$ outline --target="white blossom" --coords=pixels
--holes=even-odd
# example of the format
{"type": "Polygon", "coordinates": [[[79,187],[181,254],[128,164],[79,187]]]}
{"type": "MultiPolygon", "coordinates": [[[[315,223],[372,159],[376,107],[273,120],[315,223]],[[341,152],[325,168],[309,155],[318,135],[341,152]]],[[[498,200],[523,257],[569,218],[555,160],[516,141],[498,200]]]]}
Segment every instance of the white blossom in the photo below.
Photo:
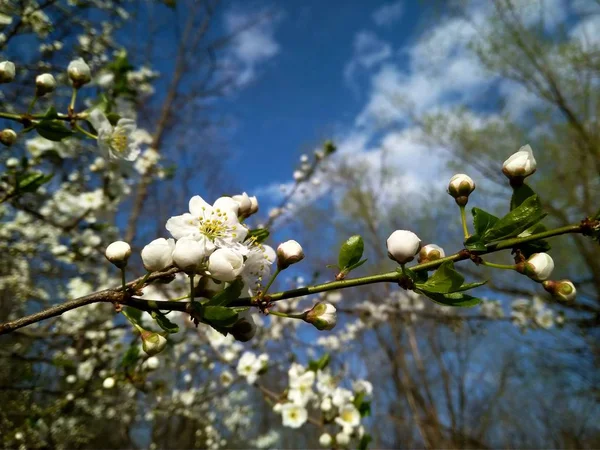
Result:
{"type": "Polygon", "coordinates": [[[307,421],[308,417],[308,413],[305,407],[297,404],[291,403],[286,403],[281,407],[282,421],[283,426],[294,428],[299,428],[307,421]]]}
{"type": "Polygon", "coordinates": [[[133,135],[136,129],[136,125],[134,120],[126,118],[119,119],[115,127],[113,127],[106,116],[100,110],[96,108],[89,115],[89,120],[97,132],[98,138],[98,146],[104,158],[117,160],[134,161],[140,153],[138,141],[134,139],[133,135]]]}

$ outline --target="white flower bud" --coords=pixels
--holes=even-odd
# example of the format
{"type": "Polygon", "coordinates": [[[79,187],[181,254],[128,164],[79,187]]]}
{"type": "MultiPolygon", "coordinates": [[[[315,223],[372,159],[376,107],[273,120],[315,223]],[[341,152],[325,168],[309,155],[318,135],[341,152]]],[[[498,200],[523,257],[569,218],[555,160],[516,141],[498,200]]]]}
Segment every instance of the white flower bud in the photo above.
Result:
{"type": "Polygon", "coordinates": [[[296,263],[302,260],[304,256],[303,250],[300,244],[294,240],[288,240],[278,246],[277,251],[277,262],[279,270],[283,270],[291,265],[296,263]]]}
{"type": "Polygon", "coordinates": [[[326,433],[323,433],[319,438],[319,443],[322,447],[327,448],[331,447],[332,442],[332,438],[330,434],[326,433]]]}
{"type": "Polygon", "coordinates": [[[5,163],[6,167],[10,169],[14,169],[18,167],[19,165],[19,161],[18,159],[14,157],[11,157],[7,159],[5,163]]]}
{"type": "Polygon", "coordinates": [[[258,212],[259,208],[259,206],[258,201],[256,196],[251,196],[253,197],[250,197],[251,206],[249,215],[252,215],[258,212]]]}
{"type": "Polygon", "coordinates": [[[208,267],[211,277],[221,281],[227,281],[229,282],[235,280],[238,275],[240,275],[244,267],[244,263],[243,256],[237,252],[227,248],[221,248],[214,251],[209,258],[208,267]]]}
{"type": "Polygon", "coordinates": [[[332,304],[325,302],[318,302],[311,310],[307,312],[304,320],[309,323],[313,324],[318,330],[330,330],[334,328],[337,322],[336,308],[332,304]]]}
{"type": "Polygon", "coordinates": [[[90,68],[81,57],[70,62],[67,69],[68,75],[73,84],[74,88],[79,88],[84,85],[91,81],[91,73],[90,68]]]}
{"type": "Polygon", "coordinates": [[[476,186],[474,182],[468,175],[464,174],[455,174],[451,179],[448,186],[448,193],[455,199],[457,204],[461,206],[465,206],[467,204],[469,195],[475,190],[476,186]]]}
{"type": "Polygon", "coordinates": [[[574,285],[570,280],[566,280],[556,281],[547,280],[542,283],[544,289],[550,293],[556,298],[562,301],[573,301],[576,297],[576,289],[574,285]]]}
{"type": "Polygon", "coordinates": [[[10,146],[14,144],[16,142],[17,138],[17,133],[13,130],[8,128],[1,131],[0,132],[0,142],[6,146],[10,146]]]}
{"type": "Polygon", "coordinates": [[[13,81],[15,77],[15,66],[13,62],[9,61],[4,61],[0,63],[0,83],[8,83],[13,81]]]}
{"type": "Polygon", "coordinates": [[[167,339],[163,336],[155,332],[143,331],[141,335],[143,342],[142,347],[145,353],[149,355],[149,356],[153,356],[163,351],[167,344],[167,339]]]}
{"type": "Polygon", "coordinates": [[[175,249],[172,254],[172,258],[175,265],[181,269],[188,272],[196,272],[206,256],[206,248],[197,241],[191,238],[184,237],[176,241],[175,249]]]}
{"type": "Polygon", "coordinates": [[[169,239],[159,238],[154,240],[144,247],[141,252],[141,257],[145,268],[149,271],[160,271],[173,264],[173,252],[175,248],[175,241],[171,238],[169,239]]]}
{"type": "Polygon", "coordinates": [[[349,444],[350,442],[350,435],[341,431],[343,432],[339,432],[336,436],[336,444],[341,446],[345,446],[349,444]]]}
{"type": "Polygon", "coordinates": [[[160,365],[160,361],[157,357],[153,356],[152,356],[145,361],[145,367],[149,370],[156,370],[160,365]]]}
{"type": "Polygon", "coordinates": [[[52,75],[48,73],[44,73],[36,77],[36,96],[40,97],[52,92],[55,90],[57,84],[55,79],[52,75]]]}
{"type": "Polygon", "coordinates": [[[293,177],[296,182],[299,182],[303,180],[305,176],[304,172],[301,171],[301,170],[297,170],[293,172],[293,177]]]}
{"type": "Polygon", "coordinates": [[[435,244],[429,244],[422,247],[419,253],[418,258],[418,263],[423,263],[440,259],[445,257],[445,253],[443,249],[439,246],[435,244]]]}
{"type": "Polygon", "coordinates": [[[115,379],[111,377],[107,377],[109,378],[104,379],[103,384],[103,388],[108,389],[112,389],[115,385],[115,379]]]}
{"type": "Polygon", "coordinates": [[[127,261],[131,254],[131,249],[130,245],[126,242],[122,241],[115,241],[106,248],[105,255],[108,260],[116,266],[120,268],[124,268],[127,264],[127,261]]]}
{"type": "Polygon", "coordinates": [[[546,253],[535,253],[529,257],[529,259],[524,263],[517,265],[517,270],[522,273],[523,273],[535,281],[543,281],[549,278],[554,268],[554,263],[552,258],[546,253]]]}
{"type": "Polygon", "coordinates": [[[249,217],[252,213],[252,202],[249,196],[245,192],[240,195],[235,195],[231,198],[239,204],[238,215],[244,218],[249,217]]]}
{"type": "Polygon", "coordinates": [[[396,230],[391,234],[387,240],[387,244],[388,256],[400,264],[404,264],[413,260],[421,246],[421,241],[415,233],[405,230],[396,230]]]}
{"type": "Polygon", "coordinates": [[[511,180],[515,178],[521,180],[532,174],[536,171],[536,161],[533,155],[532,148],[528,145],[520,147],[519,151],[510,156],[503,164],[502,172],[511,180]]]}

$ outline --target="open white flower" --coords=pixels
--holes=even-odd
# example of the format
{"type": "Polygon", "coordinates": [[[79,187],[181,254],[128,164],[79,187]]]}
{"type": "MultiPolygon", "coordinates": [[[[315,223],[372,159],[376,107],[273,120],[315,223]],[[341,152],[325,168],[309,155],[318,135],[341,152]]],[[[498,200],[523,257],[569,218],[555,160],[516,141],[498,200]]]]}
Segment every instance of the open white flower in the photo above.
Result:
{"type": "Polygon", "coordinates": [[[243,280],[250,289],[260,289],[264,281],[269,279],[271,272],[271,266],[274,262],[276,258],[276,254],[271,246],[259,244],[250,247],[249,249],[242,274],[243,280]]]}
{"type": "Polygon", "coordinates": [[[176,240],[185,237],[197,240],[206,250],[207,254],[211,253],[217,248],[231,248],[246,256],[248,251],[247,247],[241,244],[244,240],[248,232],[246,228],[239,223],[238,216],[239,204],[229,197],[222,197],[216,200],[212,206],[203,200],[200,196],[196,195],[189,200],[189,213],[172,217],[167,221],[166,228],[176,240]]]}
{"type": "Polygon", "coordinates": [[[339,416],[335,418],[335,422],[344,428],[345,431],[352,429],[360,425],[360,420],[361,418],[360,413],[356,407],[351,403],[347,403],[341,407],[339,411],[339,416]]]}
{"type": "Polygon", "coordinates": [[[90,114],[88,118],[97,132],[98,136],[98,145],[104,157],[107,159],[134,161],[140,153],[139,142],[135,139],[133,135],[136,129],[136,124],[132,119],[120,118],[115,127],[113,127],[106,116],[98,109],[94,109],[90,114]]]}
{"type": "Polygon", "coordinates": [[[299,428],[306,422],[308,418],[308,414],[306,408],[303,406],[291,403],[286,403],[281,407],[282,421],[282,425],[292,428],[299,428]]]}
{"type": "Polygon", "coordinates": [[[315,397],[312,387],[315,380],[315,371],[308,371],[294,378],[290,378],[290,389],[288,393],[288,399],[294,403],[304,406],[313,398],[315,397]]]}
{"type": "Polygon", "coordinates": [[[257,380],[258,376],[258,372],[262,369],[263,365],[263,361],[256,357],[254,353],[246,351],[240,358],[236,370],[239,375],[244,376],[249,384],[253,384],[257,380]]]}
{"type": "Polygon", "coordinates": [[[332,443],[332,439],[331,435],[327,433],[323,433],[319,438],[319,443],[322,447],[326,448],[330,447],[332,443]]]}
{"type": "Polygon", "coordinates": [[[210,255],[208,263],[208,270],[211,276],[212,277],[220,281],[226,281],[230,282],[236,279],[237,276],[240,275],[244,268],[244,263],[243,256],[237,252],[228,248],[219,248],[210,255]]]}

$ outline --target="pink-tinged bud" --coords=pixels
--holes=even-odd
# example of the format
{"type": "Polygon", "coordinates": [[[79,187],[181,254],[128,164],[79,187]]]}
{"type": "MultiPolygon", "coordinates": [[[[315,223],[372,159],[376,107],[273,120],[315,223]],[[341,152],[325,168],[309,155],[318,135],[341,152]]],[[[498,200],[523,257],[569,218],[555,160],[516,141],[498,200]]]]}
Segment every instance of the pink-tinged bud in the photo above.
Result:
{"type": "Polygon", "coordinates": [[[439,246],[434,244],[428,244],[421,248],[418,257],[418,262],[423,263],[437,260],[445,257],[445,253],[443,249],[439,246]]]}
{"type": "Polygon", "coordinates": [[[557,281],[547,280],[542,283],[544,289],[558,299],[566,302],[573,301],[576,297],[576,289],[573,283],[569,280],[563,280],[557,281]]]}
{"type": "Polygon", "coordinates": [[[448,192],[455,200],[458,205],[463,206],[467,204],[469,195],[474,191],[476,187],[475,183],[468,175],[464,174],[455,174],[451,179],[448,186],[448,192]]]}
{"type": "Polygon", "coordinates": [[[330,330],[334,328],[337,322],[336,308],[332,304],[325,302],[318,302],[311,310],[306,312],[305,321],[314,325],[319,330],[330,330]]]}
{"type": "Polygon", "coordinates": [[[391,234],[387,240],[387,249],[389,257],[400,264],[404,264],[413,260],[415,255],[418,253],[421,247],[421,241],[416,234],[407,230],[396,230],[391,234]]]}
{"type": "Polygon", "coordinates": [[[291,265],[296,263],[302,260],[304,256],[303,250],[300,244],[294,240],[288,240],[278,246],[277,251],[277,262],[279,270],[283,270],[291,265]]]}

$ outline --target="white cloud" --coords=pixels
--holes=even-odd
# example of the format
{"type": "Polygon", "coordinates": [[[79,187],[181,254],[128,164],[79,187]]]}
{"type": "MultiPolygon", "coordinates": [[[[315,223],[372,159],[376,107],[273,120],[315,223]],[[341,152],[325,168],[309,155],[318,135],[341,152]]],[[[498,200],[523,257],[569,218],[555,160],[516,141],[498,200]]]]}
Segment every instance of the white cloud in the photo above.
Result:
{"type": "Polygon", "coordinates": [[[387,26],[397,21],[402,17],[404,10],[404,4],[403,0],[399,0],[399,1],[387,3],[383,5],[373,12],[372,18],[376,25],[381,26],[387,26]]]}
{"type": "Polygon", "coordinates": [[[347,64],[344,70],[344,77],[347,83],[354,86],[354,75],[358,69],[368,70],[388,59],[392,54],[392,48],[390,44],[378,38],[377,35],[369,31],[360,31],[355,36],[353,46],[353,57],[347,64]]]}
{"type": "Polygon", "coordinates": [[[276,26],[279,20],[276,16],[268,16],[265,11],[253,12],[248,12],[237,9],[233,9],[224,13],[224,25],[227,32],[236,34],[228,49],[226,61],[234,71],[238,72],[237,85],[244,85],[254,79],[259,65],[265,63],[279,53],[280,47],[274,37],[276,26]]]}

